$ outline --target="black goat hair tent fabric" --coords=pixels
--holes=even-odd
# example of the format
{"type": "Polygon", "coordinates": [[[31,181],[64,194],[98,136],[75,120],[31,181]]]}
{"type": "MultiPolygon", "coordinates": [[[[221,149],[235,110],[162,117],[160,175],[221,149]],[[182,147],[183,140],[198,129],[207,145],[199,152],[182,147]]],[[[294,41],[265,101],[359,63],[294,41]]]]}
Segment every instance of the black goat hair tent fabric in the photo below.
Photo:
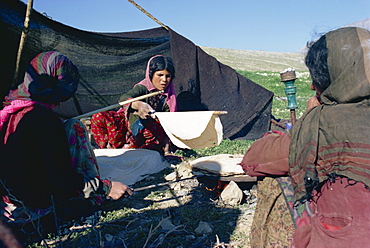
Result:
{"type": "MultiPolygon", "coordinates": [[[[20,72],[24,71],[30,60],[40,52],[53,50],[58,51],[69,57],[78,68],[81,75],[80,85],[74,97],[55,109],[62,118],[69,118],[117,103],[120,95],[128,91],[138,82],[143,79],[147,62],[150,57],[159,54],[171,57],[174,62],[176,70],[175,86],[179,111],[193,111],[206,110],[225,111],[229,113],[220,116],[224,130],[224,138],[235,139],[257,139],[270,129],[271,110],[273,93],[239,74],[234,69],[219,62],[213,57],[207,54],[199,47],[187,39],[170,29],[158,28],[133,32],[111,33],[104,33],[90,32],[79,30],[50,19],[34,10],[30,17],[30,25],[25,44],[21,57],[20,72]]],[[[0,53],[0,65],[2,69],[2,75],[0,83],[0,97],[4,98],[8,91],[17,84],[13,80],[19,43],[24,24],[26,6],[23,2],[16,0],[0,0],[1,13],[0,32],[1,36],[0,53]]],[[[22,75],[16,82],[22,80],[22,75]]]]}

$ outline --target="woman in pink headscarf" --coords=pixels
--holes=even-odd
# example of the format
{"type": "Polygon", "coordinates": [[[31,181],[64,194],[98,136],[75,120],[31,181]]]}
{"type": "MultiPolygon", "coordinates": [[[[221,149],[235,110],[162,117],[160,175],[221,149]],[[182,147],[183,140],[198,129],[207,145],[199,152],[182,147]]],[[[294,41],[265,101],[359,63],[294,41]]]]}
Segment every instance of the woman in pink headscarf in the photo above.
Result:
{"type": "Polygon", "coordinates": [[[5,99],[4,107],[0,112],[0,191],[2,198],[0,212],[5,221],[19,230],[29,223],[41,219],[46,220],[45,225],[55,228],[55,221],[46,218],[55,216],[60,220],[67,221],[80,216],[89,215],[98,209],[103,199],[110,198],[117,199],[126,194],[131,194],[131,189],[121,183],[100,179],[97,163],[88,138],[84,125],[78,120],[71,119],[63,122],[56,113],[52,111],[55,106],[71,98],[77,89],[79,81],[79,74],[76,66],[64,55],[55,51],[39,53],[30,63],[26,70],[23,82],[9,92],[5,99]]]}
{"type": "Polygon", "coordinates": [[[153,115],[154,111],[163,112],[169,111],[173,112],[177,110],[173,80],[175,77],[175,69],[171,58],[158,55],[151,58],[148,62],[145,77],[142,81],[135,85],[133,89],[121,96],[120,101],[124,101],[154,92],[161,91],[165,91],[161,94],[150,97],[140,101],[136,101],[125,106],[117,112],[109,111],[96,114],[92,117],[91,127],[94,138],[101,149],[106,147],[117,148],[123,147],[128,148],[144,148],[158,151],[163,155],[170,153],[169,140],[159,122],[153,115]]]}

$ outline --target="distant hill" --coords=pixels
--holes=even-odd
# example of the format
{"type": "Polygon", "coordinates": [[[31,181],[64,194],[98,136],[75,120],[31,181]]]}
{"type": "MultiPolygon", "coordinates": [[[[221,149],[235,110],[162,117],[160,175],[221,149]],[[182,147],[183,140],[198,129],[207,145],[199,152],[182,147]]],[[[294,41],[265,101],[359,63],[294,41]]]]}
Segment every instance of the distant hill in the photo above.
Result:
{"type": "Polygon", "coordinates": [[[216,58],[220,62],[231,67],[236,70],[253,71],[265,71],[280,72],[288,68],[292,68],[298,71],[308,71],[308,70],[304,63],[304,54],[296,53],[283,53],[277,52],[257,51],[241,50],[218,48],[205,47],[201,47],[206,53],[216,58]]]}

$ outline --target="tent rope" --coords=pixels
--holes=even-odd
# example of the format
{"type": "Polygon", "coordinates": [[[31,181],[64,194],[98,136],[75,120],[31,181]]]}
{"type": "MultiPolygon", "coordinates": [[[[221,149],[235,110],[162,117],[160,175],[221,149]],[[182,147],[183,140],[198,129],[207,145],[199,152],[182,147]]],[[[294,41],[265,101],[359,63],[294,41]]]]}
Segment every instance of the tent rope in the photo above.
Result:
{"type": "Polygon", "coordinates": [[[160,25],[167,30],[169,30],[169,28],[157,19],[144,9],[140,6],[134,1],[132,0],[127,0],[131,3],[145,14],[160,25]]]}

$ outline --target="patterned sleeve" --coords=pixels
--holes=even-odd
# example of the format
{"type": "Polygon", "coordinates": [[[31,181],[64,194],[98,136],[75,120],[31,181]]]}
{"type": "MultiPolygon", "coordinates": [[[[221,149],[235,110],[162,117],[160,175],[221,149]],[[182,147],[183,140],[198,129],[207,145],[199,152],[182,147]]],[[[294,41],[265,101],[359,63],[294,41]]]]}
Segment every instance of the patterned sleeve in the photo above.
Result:
{"type": "Polygon", "coordinates": [[[89,140],[86,129],[82,122],[78,120],[72,119],[68,119],[64,124],[68,139],[70,149],[70,153],[72,161],[72,167],[79,173],[83,175],[85,184],[83,189],[84,197],[91,199],[95,199],[97,203],[101,203],[102,197],[105,197],[109,192],[111,188],[111,182],[108,180],[101,180],[100,177],[99,170],[96,158],[89,140]]]}

